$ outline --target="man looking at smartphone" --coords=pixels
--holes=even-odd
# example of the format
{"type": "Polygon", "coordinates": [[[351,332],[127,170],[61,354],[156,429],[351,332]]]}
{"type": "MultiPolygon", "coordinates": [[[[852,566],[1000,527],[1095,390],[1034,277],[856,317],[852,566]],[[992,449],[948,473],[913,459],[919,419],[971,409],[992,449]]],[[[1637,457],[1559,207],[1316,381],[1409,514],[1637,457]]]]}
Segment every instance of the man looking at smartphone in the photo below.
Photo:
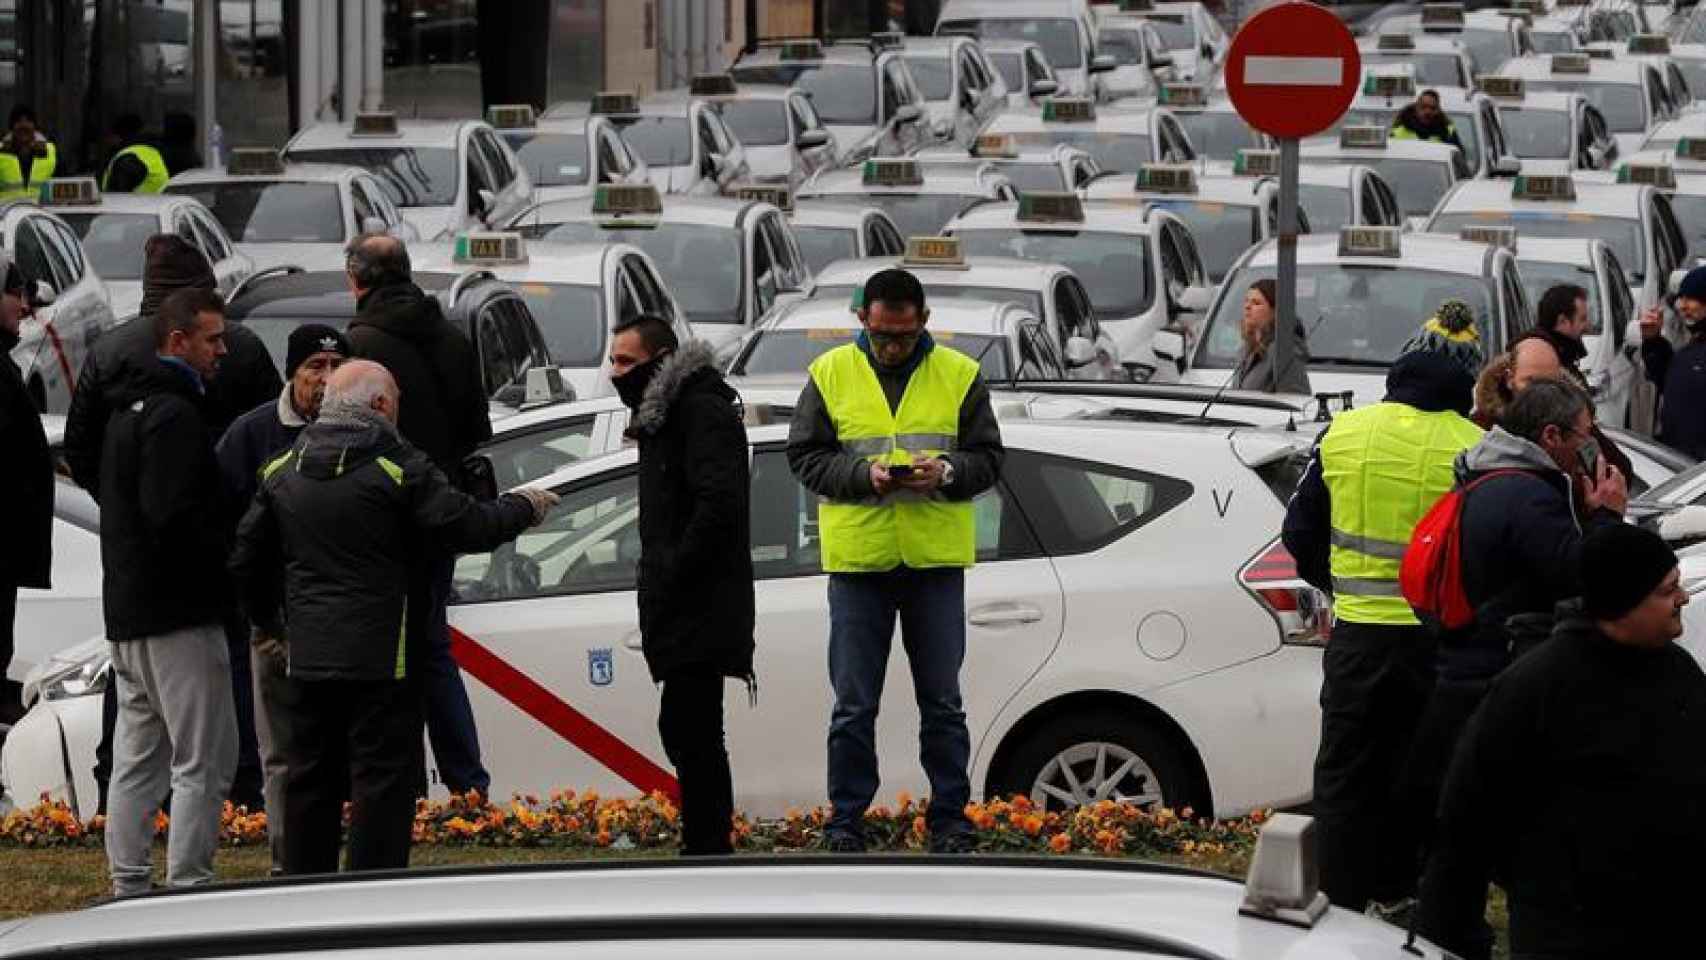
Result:
{"type": "Polygon", "coordinates": [[[803,485],[819,497],[819,529],[831,619],[828,666],[835,699],[828,735],[828,791],[833,810],[826,837],[832,852],[864,851],[863,817],[879,786],[875,723],[897,615],[921,714],[920,753],[932,793],[927,815],[932,853],[967,853],[973,849],[972,829],[962,810],[970,799],[969,742],[958,679],[965,652],[964,572],[977,558],[974,498],[997,482],[1004,454],[998,425],[977,362],[933,341],[925,329],[929,316],[921,283],[904,269],[887,269],[866,280],[858,313],[862,329],[853,343],[831,350],[815,360],[792,419],[788,448],[790,466],[803,485]]]}

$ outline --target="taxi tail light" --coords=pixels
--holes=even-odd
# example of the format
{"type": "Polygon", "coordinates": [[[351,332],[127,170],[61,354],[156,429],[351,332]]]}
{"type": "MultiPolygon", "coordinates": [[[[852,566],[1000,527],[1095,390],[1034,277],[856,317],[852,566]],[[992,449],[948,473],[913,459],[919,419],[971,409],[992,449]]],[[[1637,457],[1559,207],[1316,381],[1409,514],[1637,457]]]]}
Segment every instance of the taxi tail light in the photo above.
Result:
{"type": "Polygon", "coordinates": [[[1239,572],[1239,583],[1259,601],[1275,619],[1281,630],[1282,643],[1303,646],[1325,646],[1332,623],[1331,602],[1328,596],[1299,578],[1295,561],[1279,539],[1271,542],[1239,572]]]}

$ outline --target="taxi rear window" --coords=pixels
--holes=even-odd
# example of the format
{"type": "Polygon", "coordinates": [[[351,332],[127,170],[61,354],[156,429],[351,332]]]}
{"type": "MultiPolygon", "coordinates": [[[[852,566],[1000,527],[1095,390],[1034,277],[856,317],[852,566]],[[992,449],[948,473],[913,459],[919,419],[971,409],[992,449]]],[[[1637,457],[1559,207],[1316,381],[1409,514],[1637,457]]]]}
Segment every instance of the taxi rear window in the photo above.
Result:
{"type": "Polygon", "coordinates": [[[1136,173],[1140,165],[1150,161],[1150,137],[1142,134],[1120,134],[1058,128],[1045,131],[1013,134],[1017,144],[1050,146],[1058,144],[1067,144],[1084,150],[1092,156],[1102,170],[1120,173],[1136,173]]]}
{"type": "Polygon", "coordinates": [[[1085,285],[1097,317],[1105,321],[1116,321],[1141,315],[1151,306],[1154,294],[1146,236],[1101,232],[1046,231],[1014,229],[971,229],[955,231],[967,256],[998,256],[1061,264],[1072,270],[1085,285]]]}
{"type": "Polygon", "coordinates": [[[67,213],[60,216],[78,235],[87,256],[102,279],[113,281],[133,281],[142,279],[144,263],[144,249],[147,239],[160,231],[159,219],[151,214],[67,213]]]}
{"type": "Polygon", "coordinates": [[[395,204],[402,207],[445,206],[455,203],[459,180],[458,154],[454,148],[385,147],[368,146],[359,148],[334,148],[290,151],[288,159],[294,162],[309,162],[356,166],[368,170],[380,181],[395,204]]]}
{"type": "Polygon", "coordinates": [[[588,182],[589,164],[586,135],[580,134],[536,133],[529,131],[509,131],[502,135],[515,152],[519,163],[529,174],[536,187],[583,185],[588,182]]]}
{"type": "Polygon", "coordinates": [[[876,123],[877,110],[875,70],[871,64],[791,62],[777,65],[737,66],[731,71],[739,83],[770,84],[798,87],[812,96],[812,105],[825,124],[863,125],[876,123]]]}
{"type": "Polygon", "coordinates": [[[1433,232],[1456,235],[1466,226],[1515,226],[1519,236],[1576,239],[1598,239],[1605,242],[1633,279],[1640,280],[1645,274],[1644,251],[1639,221],[1574,213],[1527,211],[1478,211],[1440,214],[1428,228],[1433,232]]]}
{"type": "Polygon", "coordinates": [[[286,242],[339,243],[345,239],[345,223],[337,185],[328,183],[228,181],[220,183],[188,184],[171,188],[168,192],[195,197],[210,210],[234,241],[251,243],[286,242]]]}

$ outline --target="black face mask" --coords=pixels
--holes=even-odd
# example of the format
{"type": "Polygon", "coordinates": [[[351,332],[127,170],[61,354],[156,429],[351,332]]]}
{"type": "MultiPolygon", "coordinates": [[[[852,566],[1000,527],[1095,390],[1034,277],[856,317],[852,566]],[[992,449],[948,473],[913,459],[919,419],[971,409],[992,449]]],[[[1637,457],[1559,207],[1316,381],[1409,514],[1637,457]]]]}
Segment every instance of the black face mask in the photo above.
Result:
{"type": "Polygon", "coordinates": [[[612,383],[625,406],[637,410],[641,403],[648,387],[656,374],[662,354],[634,366],[625,374],[612,378],[612,383]]]}

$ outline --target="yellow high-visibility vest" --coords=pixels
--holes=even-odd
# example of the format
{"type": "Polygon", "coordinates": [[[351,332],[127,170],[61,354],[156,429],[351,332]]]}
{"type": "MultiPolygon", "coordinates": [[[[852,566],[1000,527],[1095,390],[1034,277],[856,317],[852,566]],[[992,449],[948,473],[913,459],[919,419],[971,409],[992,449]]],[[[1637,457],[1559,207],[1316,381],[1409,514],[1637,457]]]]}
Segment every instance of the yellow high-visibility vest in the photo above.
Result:
{"type": "Polygon", "coordinates": [[[35,157],[26,183],[19,157],[11,151],[0,151],[0,202],[24,199],[34,200],[38,197],[42,186],[54,175],[57,161],[56,146],[50,141],[45,141],[45,155],[35,157]]]}
{"type": "Polygon", "coordinates": [[[139,194],[157,194],[162,192],[170,177],[170,172],[157,148],[144,144],[135,144],[124,149],[114,156],[103,175],[101,187],[103,191],[108,190],[114,164],[122,157],[133,156],[143,164],[146,172],[145,180],[132,191],[139,194]]]}

